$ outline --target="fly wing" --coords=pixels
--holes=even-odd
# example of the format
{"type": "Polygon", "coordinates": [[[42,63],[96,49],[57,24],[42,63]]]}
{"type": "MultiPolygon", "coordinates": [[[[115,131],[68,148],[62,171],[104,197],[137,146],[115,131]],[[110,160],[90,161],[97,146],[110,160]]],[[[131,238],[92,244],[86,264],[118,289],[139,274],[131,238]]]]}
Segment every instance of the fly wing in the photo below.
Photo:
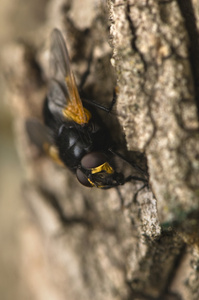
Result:
{"type": "Polygon", "coordinates": [[[50,57],[51,76],[58,81],[62,82],[62,84],[66,82],[65,81],[66,77],[70,77],[71,79],[72,75],[73,77],[70,65],[70,61],[68,51],[62,34],[59,29],[54,29],[51,34],[50,57]]]}
{"type": "Polygon", "coordinates": [[[28,119],[30,120],[26,120],[25,125],[26,131],[31,142],[34,144],[42,151],[44,150],[44,145],[48,143],[49,144],[53,144],[53,140],[51,130],[47,127],[42,124],[42,123],[35,119],[28,119]]]}
{"type": "Polygon", "coordinates": [[[58,119],[62,120],[64,116],[63,115],[63,111],[66,106],[66,100],[68,103],[66,96],[67,98],[67,91],[65,86],[60,84],[60,82],[54,79],[52,79],[49,84],[48,91],[47,99],[48,101],[48,107],[49,109],[56,119],[58,119]]]}
{"type": "Polygon", "coordinates": [[[33,119],[31,119],[26,121],[25,125],[26,129],[26,131],[31,142],[37,146],[41,152],[44,152],[49,156],[57,163],[63,165],[62,161],[60,160],[57,148],[55,147],[53,139],[51,130],[47,127],[45,126],[37,120],[33,119]]]}
{"type": "Polygon", "coordinates": [[[58,29],[54,29],[51,36],[51,57],[50,59],[52,80],[49,87],[48,97],[49,107],[52,113],[59,112],[60,116],[70,120],[72,120],[79,124],[84,124],[88,122],[89,118],[88,112],[84,108],[77,89],[74,76],[71,69],[70,65],[70,61],[67,48],[63,38],[62,34],[58,29]]]}

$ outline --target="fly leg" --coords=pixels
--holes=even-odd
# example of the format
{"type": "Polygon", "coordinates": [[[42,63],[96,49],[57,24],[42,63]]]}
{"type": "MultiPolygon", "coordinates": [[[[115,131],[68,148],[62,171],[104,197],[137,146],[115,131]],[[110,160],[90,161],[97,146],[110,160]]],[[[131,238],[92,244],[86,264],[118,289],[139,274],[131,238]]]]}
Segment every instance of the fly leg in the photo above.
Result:
{"type": "Polygon", "coordinates": [[[115,87],[113,93],[113,97],[110,105],[108,109],[108,113],[111,113],[114,106],[116,102],[117,98],[117,87],[115,87]]]}
{"type": "MultiPolygon", "coordinates": [[[[111,113],[112,109],[116,102],[118,90],[118,88],[116,87],[113,92],[113,97],[111,103],[109,107],[106,107],[92,100],[84,99],[84,95],[82,95],[83,97],[83,101],[88,104],[98,108],[108,113],[111,113]]],[[[82,91],[85,83],[89,74],[90,74],[90,70],[93,58],[93,48],[92,51],[90,53],[88,60],[88,64],[87,68],[81,78],[81,80],[79,86],[79,91],[82,91]]]]}
{"type": "Polygon", "coordinates": [[[136,204],[137,202],[137,198],[139,193],[146,187],[148,187],[148,183],[144,183],[136,192],[133,196],[132,202],[131,200],[126,206],[125,204],[125,208],[127,208],[131,207],[132,204],[136,204]]]}
{"type": "Polygon", "coordinates": [[[90,53],[87,61],[88,61],[87,69],[85,71],[81,77],[81,80],[79,86],[79,91],[81,91],[82,90],[84,85],[86,81],[88,76],[90,73],[91,64],[93,59],[93,48],[90,53]]]}
{"type": "Polygon", "coordinates": [[[119,188],[118,187],[117,185],[115,188],[117,192],[118,196],[120,200],[120,209],[124,209],[124,199],[121,193],[119,188]]]}
{"type": "Polygon", "coordinates": [[[103,106],[104,105],[97,103],[99,102],[92,101],[94,100],[83,99],[83,102],[88,103],[88,104],[97,108],[106,112],[107,113],[111,113],[114,105],[115,105],[116,101],[116,94],[114,91],[113,97],[111,103],[109,107],[103,106]]]}
{"type": "MultiPolygon", "coordinates": [[[[118,157],[130,165],[144,177],[143,179],[143,183],[145,180],[147,183],[148,179],[148,176],[147,171],[143,170],[140,166],[139,167],[137,163],[130,161],[127,159],[121,154],[115,151],[111,148],[109,148],[108,151],[110,152],[114,155],[118,157]]],[[[137,180],[141,180],[139,179],[134,179],[137,180]]]]}
{"type": "Polygon", "coordinates": [[[146,187],[148,187],[148,183],[144,183],[136,192],[133,197],[132,203],[137,203],[137,198],[140,191],[141,191],[146,187]]]}
{"type": "MultiPolygon", "coordinates": [[[[109,107],[107,107],[99,103],[94,101],[94,100],[89,99],[85,99],[83,94],[81,93],[82,98],[83,102],[88,104],[92,106],[97,108],[98,109],[102,110],[107,113],[113,113],[112,111],[114,106],[116,102],[117,96],[117,87],[115,87],[113,93],[113,97],[111,103],[109,107]]],[[[81,87],[81,84],[80,85],[81,87]]],[[[114,114],[115,116],[115,113],[114,114]]]]}

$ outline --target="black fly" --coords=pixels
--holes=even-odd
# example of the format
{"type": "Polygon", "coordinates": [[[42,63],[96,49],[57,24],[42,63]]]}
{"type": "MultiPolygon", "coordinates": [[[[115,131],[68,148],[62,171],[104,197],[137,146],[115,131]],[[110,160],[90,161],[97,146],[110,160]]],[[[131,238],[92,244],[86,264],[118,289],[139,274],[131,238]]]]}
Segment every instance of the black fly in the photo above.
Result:
{"type": "Polygon", "coordinates": [[[41,147],[55,160],[65,165],[74,173],[81,184],[88,187],[95,187],[103,189],[107,189],[121,185],[132,180],[140,181],[147,185],[147,174],[139,167],[135,164],[130,163],[138,172],[141,176],[130,176],[126,177],[121,173],[116,172],[114,163],[110,163],[115,155],[119,156],[123,160],[127,161],[123,156],[115,152],[111,148],[111,138],[107,128],[98,115],[89,104],[81,100],[77,88],[74,76],[71,69],[68,51],[61,32],[57,29],[54,29],[51,36],[51,61],[52,73],[47,95],[44,103],[43,112],[44,121],[45,125],[35,121],[27,121],[26,125],[29,136],[34,143],[41,147]]]}

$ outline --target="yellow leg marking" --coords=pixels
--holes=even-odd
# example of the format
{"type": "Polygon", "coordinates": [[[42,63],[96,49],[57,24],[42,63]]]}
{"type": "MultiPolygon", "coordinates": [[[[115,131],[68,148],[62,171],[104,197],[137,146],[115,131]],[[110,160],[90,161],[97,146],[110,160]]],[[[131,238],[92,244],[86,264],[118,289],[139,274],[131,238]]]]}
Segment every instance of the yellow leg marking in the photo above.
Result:
{"type": "Polygon", "coordinates": [[[64,163],[60,160],[59,156],[58,151],[55,146],[51,145],[47,143],[46,142],[43,146],[43,148],[44,150],[51,159],[58,164],[62,166],[64,166],[64,163]]]}

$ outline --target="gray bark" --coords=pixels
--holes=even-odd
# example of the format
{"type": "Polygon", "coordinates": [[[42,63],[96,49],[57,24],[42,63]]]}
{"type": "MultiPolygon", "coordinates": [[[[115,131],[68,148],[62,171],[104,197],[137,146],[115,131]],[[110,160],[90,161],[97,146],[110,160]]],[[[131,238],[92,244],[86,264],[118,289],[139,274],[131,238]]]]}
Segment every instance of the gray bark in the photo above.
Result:
{"type": "MultiPolygon", "coordinates": [[[[27,41],[13,45],[6,53],[5,67],[12,100],[12,109],[14,113],[17,144],[25,169],[26,177],[23,192],[27,210],[23,232],[23,274],[27,287],[27,294],[34,299],[119,299],[188,299],[195,300],[199,299],[198,211],[199,197],[199,125],[198,121],[199,93],[198,87],[199,77],[199,44],[198,39],[199,17],[199,7],[197,2],[184,1],[107,1],[109,2],[86,0],[82,6],[81,1],[60,0],[49,2],[46,8],[47,20],[41,30],[27,41]],[[117,191],[113,189],[105,191],[96,189],[88,189],[81,186],[69,171],[56,165],[46,157],[40,154],[37,148],[29,142],[25,129],[25,120],[34,117],[41,119],[42,104],[46,94],[46,87],[48,80],[48,47],[41,41],[45,41],[54,27],[59,27],[65,33],[75,75],[78,85],[84,77],[83,93],[101,104],[110,103],[117,79],[118,91],[116,117],[105,118],[120,151],[126,154],[125,140],[129,151],[137,151],[145,153],[150,175],[150,185],[133,197],[142,184],[133,182],[127,184],[119,189],[124,201],[124,208],[120,209],[120,201],[117,191]],[[118,118],[121,128],[117,123],[118,118]]],[[[120,163],[118,168],[127,168],[120,163]]],[[[131,159],[134,154],[127,153],[131,159]]]]}

